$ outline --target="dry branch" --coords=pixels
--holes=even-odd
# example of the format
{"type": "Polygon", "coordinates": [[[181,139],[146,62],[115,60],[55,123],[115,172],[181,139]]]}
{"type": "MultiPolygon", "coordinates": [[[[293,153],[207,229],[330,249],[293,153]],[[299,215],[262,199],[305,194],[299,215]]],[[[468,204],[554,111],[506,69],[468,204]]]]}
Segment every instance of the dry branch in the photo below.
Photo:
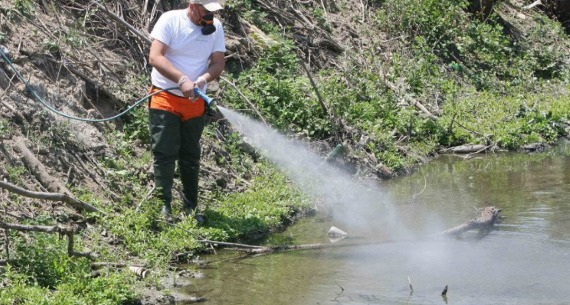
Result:
{"type": "Polygon", "coordinates": [[[541,0],[536,0],[538,1],[535,1],[531,4],[523,7],[522,9],[527,10],[528,10],[540,5],[544,5],[541,0]]]}
{"type": "Polygon", "coordinates": [[[98,212],[103,214],[105,213],[89,204],[69,196],[70,195],[59,193],[53,193],[37,192],[29,191],[6,182],[0,181],[0,188],[6,189],[7,191],[15,193],[19,195],[31,198],[45,200],[53,201],[57,201],[65,203],[79,210],[86,210],[92,212],[98,212]]]}
{"type": "Polygon", "coordinates": [[[306,73],[313,88],[316,94],[320,104],[322,108],[325,113],[329,118],[331,125],[331,126],[336,127],[335,121],[336,122],[337,121],[330,111],[329,110],[322,97],[313,79],[309,69],[306,65],[302,60],[299,60],[299,62],[303,68],[306,73]]]}
{"type": "Polygon", "coordinates": [[[149,44],[151,43],[151,41],[147,36],[143,34],[135,28],[122,19],[122,18],[111,12],[104,6],[100,4],[96,1],[93,1],[93,3],[114,20],[128,28],[130,31],[143,40],[149,44]]]}
{"type": "Polygon", "coordinates": [[[11,187],[11,190],[21,195],[34,198],[60,201],[66,203],[79,210],[86,210],[94,212],[101,212],[100,210],[86,203],[71,197],[73,193],[58,180],[50,175],[47,170],[43,165],[27,147],[23,138],[18,138],[16,141],[16,148],[20,151],[24,163],[31,172],[46,189],[56,194],[30,192],[19,188],[13,185],[5,184],[0,185],[1,186],[7,186],[11,187]]]}
{"type": "Polygon", "coordinates": [[[22,160],[27,167],[38,180],[45,188],[51,192],[58,193],[66,193],[70,194],[71,192],[68,188],[63,185],[56,179],[49,174],[44,166],[28,148],[25,143],[25,138],[17,138],[15,141],[15,147],[19,150],[21,154],[22,160]]]}
{"type": "Polygon", "coordinates": [[[351,247],[355,247],[375,245],[388,243],[392,241],[369,241],[367,242],[358,242],[339,244],[321,244],[319,243],[315,244],[293,245],[282,245],[266,247],[247,249],[238,249],[239,251],[248,253],[249,254],[262,254],[279,252],[290,251],[312,250],[325,249],[336,248],[351,247]]]}
{"type": "Polygon", "coordinates": [[[222,246],[227,246],[241,248],[258,249],[262,249],[266,247],[253,245],[235,243],[225,242],[213,241],[203,239],[205,240],[198,240],[197,242],[201,243],[214,244],[222,246]]]}
{"type": "Polygon", "coordinates": [[[56,225],[58,226],[32,226],[16,224],[9,224],[4,222],[0,219],[0,228],[3,228],[5,230],[14,230],[22,232],[31,232],[56,233],[60,235],[60,236],[64,235],[68,237],[68,256],[84,257],[92,259],[98,258],[96,255],[89,252],[79,252],[74,250],[74,234],[78,231],[78,227],[71,227],[56,225]]]}
{"type": "MultiPolygon", "coordinates": [[[[416,107],[420,110],[426,114],[431,118],[436,120],[439,118],[438,117],[434,115],[417,100],[405,93],[402,93],[403,97],[410,102],[416,107]]],[[[384,79],[385,82],[388,87],[392,90],[397,93],[400,93],[396,85],[395,85],[388,80],[384,79]]]]}
{"type": "Polygon", "coordinates": [[[255,106],[239,89],[234,83],[225,78],[221,76],[220,75],[220,79],[224,81],[234,88],[250,106],[256,113],[266,126],[270,126],[268,124],[257,108],[255,106]]]}

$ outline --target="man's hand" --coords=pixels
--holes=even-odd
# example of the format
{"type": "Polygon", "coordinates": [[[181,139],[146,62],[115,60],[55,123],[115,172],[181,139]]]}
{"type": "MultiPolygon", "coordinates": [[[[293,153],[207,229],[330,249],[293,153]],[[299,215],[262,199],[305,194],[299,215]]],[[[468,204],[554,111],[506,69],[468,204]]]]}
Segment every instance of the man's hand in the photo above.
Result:
{"type": "Polygon", "coordinates": [[[195,86],[199,88],[200,90],[204,91],[204,87],[207,85],[207,81],[205,77],[201,76],[200,77],[199,76],[195,82],[195,86]]]}
{"type": "Polygon", "coordinates": [[[196,84],[190,80],[189,80],[187,76],[182,76],[178,82],[178,85],[179,89],[185,97],[192,99],[190,100],[195,100],[194,89],[196,85],[196,84]]]}

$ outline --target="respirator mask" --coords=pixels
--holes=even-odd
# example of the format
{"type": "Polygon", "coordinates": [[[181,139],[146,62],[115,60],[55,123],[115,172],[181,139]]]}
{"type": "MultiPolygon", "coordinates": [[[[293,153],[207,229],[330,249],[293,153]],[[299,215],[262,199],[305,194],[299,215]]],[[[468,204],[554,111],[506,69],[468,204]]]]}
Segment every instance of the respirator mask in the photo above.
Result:
{"type": "Polygon", "coordinates": [[[215,32],[216,30],[215,26],[214,25],[214,15],[213,13],[209,13],[203,16],[201,14],[199,10],[198,10],[200,17],[199,23],[202,27],[201,31],[203,35],[209,35],[215,32]]]}

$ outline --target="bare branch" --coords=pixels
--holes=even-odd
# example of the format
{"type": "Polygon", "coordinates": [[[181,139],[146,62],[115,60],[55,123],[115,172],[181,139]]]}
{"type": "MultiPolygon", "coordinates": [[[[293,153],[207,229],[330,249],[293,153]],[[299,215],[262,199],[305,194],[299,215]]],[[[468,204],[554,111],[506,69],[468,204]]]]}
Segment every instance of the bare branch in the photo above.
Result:
{"type": "Polygon", "coordinates": [[[29,191],[14,185],[6,182],[0,181],[0,188],[6,189],[7,191],[15,193],[22,196],[32,198],[53,201],[57,201],[65,203],[75,208],[82,210],[86,210],[92,212],[105,213],[96,208],[89,204],[79,200],[71,197],[66,194],[58,193],[50,193],[29,191]]]}
{"type": "Polygon", "coordinates": [[[221,76],[220,77],[220,78],[234,88],[240,95],[250,106],[257,114],[266,126],[268,126],[268,124],[257,108],[254,105],[239,89],[234,83],[225,78],[221,76]]]}
{"type": "Polygon", "coordinates": [[[522,9],[527,10],[528,10],[540,5],[544,5],[543,4],[541,0],[536,0],[538,1],[535,1],[531,4],[523,7],[522,9]]]}

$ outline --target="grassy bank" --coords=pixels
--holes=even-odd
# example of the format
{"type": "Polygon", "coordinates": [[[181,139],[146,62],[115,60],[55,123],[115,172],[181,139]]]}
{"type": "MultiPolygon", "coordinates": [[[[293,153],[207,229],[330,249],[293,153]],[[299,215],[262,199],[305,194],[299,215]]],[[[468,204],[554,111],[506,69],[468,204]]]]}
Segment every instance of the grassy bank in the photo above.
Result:
{"type": "MultiPolygon", "coordinates": [[[[160,203],[150,198],[138,207],[127,202],[123,207],[104,207],[109,214],[92,218],[76,240],[76,249],[93,251],[99,254],[98,262],[123,262],[129,265],[139,265],[150,271],[150,276],[142,280],[125,268],[102,268],[94,277],[90,259],[69,257],[67,251],[67,241],[55,235],[36,233],[27,238],[15,233],[10,233],[10,245],[13,250],[10,263],[2,270],[2,288],[0,292],[0,304],[138,304],[141,297],[137,292],[150,287],[168,288],[161,283],[162,277],[168,274],[168,264],[187,262],[203,251],[207,245],[197,242],[201,240],[232,241],[250,242],[253,237],[262,237],[293,221],[299,214],[311,210],[306,197],[291,187],[283,175],[263,164],[259,164],[265,174],[254,180],[246,192],[232,194],[211,194],[202,209],[207,222],[199,226],[193,218],[184,218],[175,207],[174,213],[180,218],[171,224],[160,217],[160,203]]],[[[38,224],[37,220],[46,217],[40,222],[45,225],[55,225],[60,221],[47,214],[38,216],[33,223],[38,224]]],[[[99,201],[91,194],[85,193],[80,198],[91,202],[99,201]]],[[[136,185],[132,191],[138,191],[136,185]]]]}

